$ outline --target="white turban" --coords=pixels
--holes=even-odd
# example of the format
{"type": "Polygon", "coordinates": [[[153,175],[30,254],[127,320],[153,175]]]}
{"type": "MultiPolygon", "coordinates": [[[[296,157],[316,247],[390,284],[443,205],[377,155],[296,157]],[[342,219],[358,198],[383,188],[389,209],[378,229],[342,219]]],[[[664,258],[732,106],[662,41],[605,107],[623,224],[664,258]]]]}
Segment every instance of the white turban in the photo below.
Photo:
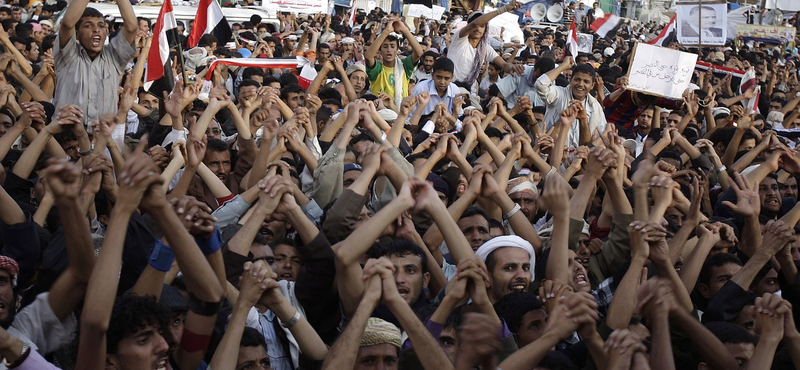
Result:
{"type": "Polygon", "coordinates": [[[477,249],[476,254],[483,262],[485,262],[489,254],[500,248],[519,248],[524,250],[529,254],[531,281],[534,281],[535,253],[531,244],[523,238],[515,235],[507,235],[505,236],[499,236],[486,241],[482,246],[477,249]]]}

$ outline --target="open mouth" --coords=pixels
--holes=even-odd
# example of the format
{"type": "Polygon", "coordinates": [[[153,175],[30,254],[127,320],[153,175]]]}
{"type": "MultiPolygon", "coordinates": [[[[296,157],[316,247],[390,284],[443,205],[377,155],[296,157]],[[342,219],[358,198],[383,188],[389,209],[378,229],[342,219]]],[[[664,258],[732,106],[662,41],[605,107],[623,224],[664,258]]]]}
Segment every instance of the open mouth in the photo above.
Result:
{"type": "Polygon", "coordinates": [[[779,205],[779,202],[777,198],[773,197],[772,197],[765,200],[765,205],[775,205],[775,206],[779,205]]]}
{"type": "Polygon", "coordinates": [[[284,273],[279,276],[280,279],[285,280],[293,280],[293,275],[289,273],[284,273]]]}
{"type": "Polygon", "coordinates": [[[586,278],[585,274],[577,274],[574,278],[574,283],[578,286],[588,285],[588,281],[586,278]]]}
{"type": "Polygon", "coordinates": [[[0,314],[6,313],[7,311],[7,304],[4,302],[0,302],[0,314]]]}
{"type": "Polygon", "coordinates": [[[398,287],[398,291],[401,296],[405,299],[407,299],[410,293],[410,289],[409,289],[406,287],[398,287]]]}
{"type": "Polygon", "coordinates": [[[526,291],[527,287],[527,284],[523,282],[514,282],[516,283],[512,283],[509,287],[509,291],[514,292],[522,292],[526,291]]]}
{"type": "Polygon", "coordinates": [[[91,40],[91,43],[93,47],[99,47],[101,44],[101,37],[99,36],[93,36],[91,40]]]}
{"type": "Polygon", "coordinates": [[[167,370],[167,357],[164,357],[156,364],[155,369],[158,370],[167,370]]]}

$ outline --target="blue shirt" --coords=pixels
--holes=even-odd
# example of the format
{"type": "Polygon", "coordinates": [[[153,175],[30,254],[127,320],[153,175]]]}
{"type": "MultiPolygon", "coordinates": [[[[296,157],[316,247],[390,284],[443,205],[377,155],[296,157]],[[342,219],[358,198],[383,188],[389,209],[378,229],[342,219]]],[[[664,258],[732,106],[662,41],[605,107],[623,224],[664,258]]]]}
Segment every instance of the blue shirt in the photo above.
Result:
{"type": "MultiPolygon", "coordinates": [[[[435,83],[433,79],[428,80],[424,80],[416,84],[410,95],[415,96],[427,91],[430,95],[429,103],[423,108],[423,116],[432,113],[439,102],[444,102],[449,112],[452,113],[452,104],[453,100],[459,92],[458,86],[451,82],[448,87],[443,97],[440,97],[437,91],[435,83]]],[[[418,105],[411,114],[413,115],[419,107],[418,105]]]]}

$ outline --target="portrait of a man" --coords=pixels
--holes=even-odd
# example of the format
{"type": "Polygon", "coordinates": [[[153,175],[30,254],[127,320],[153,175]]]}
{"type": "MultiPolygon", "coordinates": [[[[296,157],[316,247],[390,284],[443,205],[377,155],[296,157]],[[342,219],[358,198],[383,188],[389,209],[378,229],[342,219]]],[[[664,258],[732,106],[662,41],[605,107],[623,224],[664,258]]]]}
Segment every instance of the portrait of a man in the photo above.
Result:
{"type": "Polygon", "coordinates": [[[678,36],[680,42],[686,44],[700,44],[709,45],[724,44],[725,38],[725,23],[726,19],[725,3],[721,4],[708,4],[696,5],[692,4],[678,5],[678,16],[679,19],[678,36]]]}

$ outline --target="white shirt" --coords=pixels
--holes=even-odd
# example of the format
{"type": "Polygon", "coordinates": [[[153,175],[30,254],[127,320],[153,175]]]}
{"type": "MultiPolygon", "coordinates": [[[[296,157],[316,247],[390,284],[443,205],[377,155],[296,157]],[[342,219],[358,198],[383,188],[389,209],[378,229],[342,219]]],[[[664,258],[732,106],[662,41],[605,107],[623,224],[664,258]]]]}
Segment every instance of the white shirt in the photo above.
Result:
{"type": "MultiPolygon", "coordinates": [[[[544,117],[544,121],[547,129],[553,126],[559,118],[561,112],[567,108],[570,102],[574,99],[569,85],[564,87],[554,85],[553,82],[546,73],[539,77],[535,83],[535,87],[538,93],[546,105],[546,112],[544,117]]],[[[602,106],[595,98],[587,93],[584,103],[589,122],[589,128],[592,136],[596,130],[604,131],[607,123],[602,106]]],[[[566,147],[579,147],[580,126],[578,120],[575,120],[570,128],[566,143],[566,147]]]]}
{"type": "MultiPolygon", "coordinates": [[[[455,32],[454,37],[450,45],[448,56],[454,63],[454,81],[461,81],[466,80],[472,67],[478,49],[474,47],[469,43],[469,36],[459,37],[459,32],[455,32]]],[[[482,62],[490,62],[498,56],[497,52],[487,45],[486,46],[482,62]]]]}

